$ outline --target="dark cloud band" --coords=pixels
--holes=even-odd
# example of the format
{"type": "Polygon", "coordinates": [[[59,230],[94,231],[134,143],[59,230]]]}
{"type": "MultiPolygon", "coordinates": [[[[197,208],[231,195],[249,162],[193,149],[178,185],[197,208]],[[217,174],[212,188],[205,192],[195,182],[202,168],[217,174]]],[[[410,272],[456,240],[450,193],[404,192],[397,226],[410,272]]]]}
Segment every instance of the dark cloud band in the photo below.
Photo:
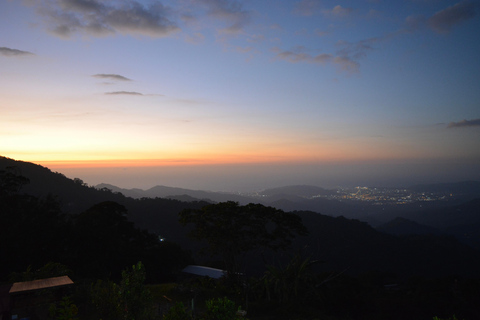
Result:
{"type": "Polygon", "coordinates": [[[347,56],[336,56],[329,54],[324,53],[314,56],[304,52],[292,51],[282,51],[277,48],[273,48],[273,51],[277,53],[275,59],[287,61],[293,63],[298,63],[302,62],[307,63],[318,64],[323,65],[331,63],[336,65],[340,71],[349,73],[351,74],[359,72],[359,63],[347,56]]]}
{"type": "Polygon", "coordinates": [[[115,33],[145,35],[153,37],[164,37],[179,30],[177,24],[171,20],[171,11],[160,3],[156,2],[146,6],[134,0],[127,0],[119,2],[114,2],[94,0],[60,0],[56,1],[34,1],[37,5],[37,12],[43,16],[47,25],[49,30],[54,34],[61,37],[68,38],[77,33],[81,33],[96,36],[102,36],[115,33]]]}
{"type": "Polygon", "coordinates": [[[33,53],[26,51],[4,47],[0,47],[0,55],[12,57],[10,56],[24,56],[33,55],[33,53]]]}
{"type": "Polygon", "coordinates": [[[218,31],[224,34],[236,34],[241,32],[246,25],[250,22],[251,18],[252,12],[245,10],[240,2],[235,1],[213,0],[197,0],[193,2],[197,2],[206,6],[209,15],[217,19],[222,20],[226,22],[228,26],[218,31]]]}
{"type": "Polygon", "coordinates": [[[91,76],[93,77],[103,79],[117,80],[122,81],[132,81],[132,80],[123,76],[116,74],[98,74],[91,76]]]}
{"type": "Polygon", "coordinates": [[[117,91],[113,92],[108,92],[104,94],[109,95],[130,95],[139,96],[143,96],[143,94],[138,92],[121,91],[117,91]]]}
{"type": "Polygon", "coordinates": [[[474,119],[470,120],[464,120],[457,122],[451,122],[448,126],[448,128],[463,127],[475,127],[480,126],[480,119],[474,119]]]}
{"type": "Polygon", "coordinates": [[[475,3],[468,1],[463,1],[436,13],[428,20],[428,23],[431,28],[437,32],[442,33],[446,33],[450,31],[454,26],[471,19],[475,17],[475,3]]]}

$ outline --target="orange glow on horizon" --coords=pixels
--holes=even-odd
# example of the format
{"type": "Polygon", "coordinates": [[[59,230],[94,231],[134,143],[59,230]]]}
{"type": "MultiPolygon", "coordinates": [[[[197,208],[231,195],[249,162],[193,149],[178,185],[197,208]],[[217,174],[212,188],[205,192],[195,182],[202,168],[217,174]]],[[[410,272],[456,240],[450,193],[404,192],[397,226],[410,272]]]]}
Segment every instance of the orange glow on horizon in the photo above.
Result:
{"type": "Polygon", "coordinates": [[[285,159],[274,159],[246,158],[232,157],[230,158],[204,159],[123,159],[99,160],[63,160],[53,161],[49,160],[43,161],[31,161],[37,164],[48,167],[63,168],[94,168],[117,167],[156,167],[181,166],[216,165],[243,164],[276,163],[292,162],[285,159]]]}
{"type": "Polygon", "coordinates": [[[246,157],[228,156],[230,157],[204,158],[152,159],[116,159],[94,160],[41,160],[37,161],[33,160],[31,162],[50,168],[105,168],[128,167],[154,167],[185,166],[200,166],[223,165],[243,165],[266,164],[292,164],[325,163],[323,164],[342,163],[375,162],[382,161],[400,161],[407,160],[422,159],[422,157],[407,157],[401,158],[388,156],[378,157],[333,157],[335,156],[327,157],[284,157],[280,156],[276,157],[246,157]]]}
{"type": "Polygon", "coordinates": [[[372,144],[367,141],[358,140],[339,143],[328,141],[320,143],[284,144],[259,145],[249,144],[223,146],[217,145],[217,148],[172,150],[168,149],[147,151],[131,150],[113,151],[107,150],[95,152],[91,150],[84,152],[48,152],[44,154],[33,152],[7,155],[17,160],[28,161],[48,167],[57,169],[66,168],[95,168],[148,167],[195,166],[226,165],[281,164],[343,163],[418,160],[431,158],[433,154],[428,154],[413,148],[409,150],[400,146],[388,148],[381,144],[372,144]]]}

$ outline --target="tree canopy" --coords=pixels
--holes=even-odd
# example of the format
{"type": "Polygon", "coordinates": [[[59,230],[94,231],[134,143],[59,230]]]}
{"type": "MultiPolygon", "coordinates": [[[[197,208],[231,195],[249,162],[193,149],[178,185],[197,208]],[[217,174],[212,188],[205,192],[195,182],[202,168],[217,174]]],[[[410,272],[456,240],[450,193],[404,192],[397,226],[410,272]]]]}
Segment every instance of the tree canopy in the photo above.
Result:
{"type": "Polygon", "coordinates": [[[241,254],[257,248],[267,248],[275,250],[287,248],[296,235],[305,235],[307,231],[298,215],[258,204],[251,203],[242,207],[236,202],[229,201],[205,206],[200,209],[185,209],[180,214],[180,222],[184,225],[193,224],[193,228],[188,235],[196,240],[205,240],[207,244],[206,250],[212,255],[220,255],[223,259],[227,272],[235,272],[237,266],[236,257],[241,254]]]}
{"type": "Polygon", "coordinates": [[[158,236],[137,228],[127,217],[128,210],[124,205],[111,201],[100,202],[81,213],[68,215],[63,212],[57,198],[50,195],[41,198],[21,192],[22,186],[28,183],[29,179],[21,175],[21,171],[14,168],[0,169],[0,256],[5,258],[5,263],[0,264],[0,282],[7,280],[9,273],[14,277],[32,278],[43,275],[47,276],[60,270],[41,271],[43,266],[56,267],[62,264],[79,278],[105,278],[114,277],[125,267],[141,260],[149,270],[148,281],[166,281],[172,278],[175,272],[189,263],[191,259],[188,253],[184,251],[175,243],[168,241],[159,241],[158,236]]]}

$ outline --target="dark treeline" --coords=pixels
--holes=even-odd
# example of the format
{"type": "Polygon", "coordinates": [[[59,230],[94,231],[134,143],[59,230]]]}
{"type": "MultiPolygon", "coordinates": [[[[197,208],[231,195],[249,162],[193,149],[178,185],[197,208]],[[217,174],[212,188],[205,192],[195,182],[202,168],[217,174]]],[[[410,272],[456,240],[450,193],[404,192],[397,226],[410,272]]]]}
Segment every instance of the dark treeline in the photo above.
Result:
{"type": "Polygon", "coordinates": [[[118,278],[123,269],[141,260],[149,269],[150,281],[165,281],[182,266],[191,261],[188,255],[178,245],[168,241],[159,241],[158,236],[136,228],[132,222],[128,220],[126,207],[113,201],[101,202],[78,214],[64,214],[53,195],[43,198],[21,193],[22,185],[28,183],[28,179],[18,175],[12,170],[0,172],[0,213],[1,217],[0,232],[0,257],[7,257],[0,265],[1,280],[6,281],[12,272],[19,272],[29,269],[35,270],[50,262],[61,263],[71,269],[74,277],[95,279],[118,278]]]}

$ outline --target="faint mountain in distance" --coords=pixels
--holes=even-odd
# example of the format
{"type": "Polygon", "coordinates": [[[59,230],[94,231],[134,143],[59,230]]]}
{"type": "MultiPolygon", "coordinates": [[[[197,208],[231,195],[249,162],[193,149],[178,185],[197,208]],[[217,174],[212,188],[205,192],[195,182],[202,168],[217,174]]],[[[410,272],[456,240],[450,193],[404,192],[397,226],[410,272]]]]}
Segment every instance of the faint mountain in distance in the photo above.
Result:
{"type": "Polygon", "coordinates": [[[98,189],[106,188],[116,192],[122,193],[123,195],[137,199],[144,198],[168,198],[180,200],[179,196],[185,198],[180,201],[199,201],[216,202],[235,201],[241,204],[248,204],[254,200],[251,198],[231,193],[226,193],[214,192],[199,190],[195,190],[163,186],[159,185],[146,190],[138,189],[124,189],[108,184],[103,183],[95,186],[98,189]]]}
{"type": "Polygon", "coordinates": [[[136,188],[130,189],[126,189],[120,188],[110,184],[102,183],[95,186],[96,189],[107,189],[115,193],[121,193],[125,196],[137,199],[140,198],[144,197],[144,190],[136,188]]]}

